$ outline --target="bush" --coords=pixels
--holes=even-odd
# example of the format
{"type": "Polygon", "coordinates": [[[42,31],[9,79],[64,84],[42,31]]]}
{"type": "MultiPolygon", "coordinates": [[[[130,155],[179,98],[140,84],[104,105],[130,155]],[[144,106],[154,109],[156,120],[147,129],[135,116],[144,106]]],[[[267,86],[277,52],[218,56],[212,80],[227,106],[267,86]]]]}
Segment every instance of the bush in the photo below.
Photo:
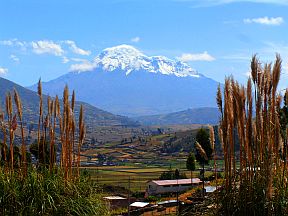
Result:
{"type": "Polygon", "coordinates": [[[148,196],[145,200],[145,201],[150,202],[154,202],[159,201],[159,198],[155,196],[148,196]]]}
{"type": "MultiPolygon", "coordinates": [[[[214,173],[210,175],[209,176],[204,178],[204,181],[212,181],[216,179],[215,177],[215,173],[214,173]]],[[[217,179],[222,179],[223,177],[221,173],[217,173],[217,179]]]]}
{"type": "Polygon", "coordinates": [[[51,175],[47,173],[40,173],[34,170],[29,170],[27,178],[21,178],[18,173],[5,173],[1,167],[0,169],[0,215],[108,215],[108,211],[103,202],[102,204],[97,186],[92,183],[85,177],[81,177],[76,181],[65,181],[61,173],[57,175],[51,175]]]}
{"type": "Polygon", "coordinates": [[[172,170],[166,171],[165,171],[160,175],[159,180],[167,180],[182,179],[186,179],[187,177],[185,173],[181,173],[177,168],[174,172],[172,170]]]}

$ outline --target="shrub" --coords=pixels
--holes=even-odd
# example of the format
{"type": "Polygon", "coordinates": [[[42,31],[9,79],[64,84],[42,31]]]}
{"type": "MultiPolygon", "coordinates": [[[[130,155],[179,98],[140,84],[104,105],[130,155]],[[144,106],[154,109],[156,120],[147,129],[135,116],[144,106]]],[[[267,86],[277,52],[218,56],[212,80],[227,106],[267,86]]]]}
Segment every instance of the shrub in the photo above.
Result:
{"type": "Polygon", "coordinates": [[[150,202],[154,202],[159,201],[159,198],[155,196],[148,196],[145,200],[145,201],[150,202]]]}
{"type": "Polygon", "coordinates": [[[159,179],[162,180],[167,180],[182,179],[186,179],[187,177],[185,173],[181,173],[177,168],[174,172],[172,170],[166,171],[165,171],[160,175],[159,179]]]}
{"type": "Polygon", "coordinates": [[[58,175],[50,175],[48,171],[41,173],[39,171],[29,170],[28,174],[26,178],[20,178],[17,172],[7,174],[3,172],[2,168],[0,168],[0,214],[3,215],[100,215],[108,215],[108,211],[100,199],[99,190],[96,186],[85,177],[81,177],[77,180],[73,181],[65,181],[60,169],[58,175]]]}
{"type": "Polygon", "coordinates": [[[36,168],[30,167],[30,157],[27,161],[27,148],[24,133],[22,106],[21,100],[16,90],[14,90],[14,95],[15,105],[13,106],[12,94],[8,92],[5,103],[6,113],[0,110],[0,136],[3,140],[0,145],[0,215],[107,215],[108,212],[105,206],[101,201],[96,185],[89,181],[89,174],[84,169],[84,174],[80,176],[80,150],[85,138],[85,129],[83,109],[82,104],[80,107],[78,126],[74,115],[75,99],[75,92],[72,93],[71,104],[69,101],[69,93],[67,85],[64,90],[63,97],[62,114],[58,97],[57,95],[54,100],[47,96],[47,107],[44,111],[43,104],[42,85],[40,79],[38,84],[39,106],[39,112],[37,141],[30,146],[30,152],[34,155],[37,160],[36,168]],[[18,124],[20,124],[21,134],[21,144],[20,148],[14,144],[15,133],[18,124]],[[56,149],[57,141],[59,140],[60,152],[60,167],[56,161],[56,149]],[[76,142],[76,130],[78,133],[78,142],[76,142]],[[75,173],[74,164],[78,165],[75,173]],[[16,105],[16,113],[12,110],[16,105]],[[77,160],[75,157],[77,152],[77,160]],[[57,134],[56,129],[59,130],[57,134]]]}

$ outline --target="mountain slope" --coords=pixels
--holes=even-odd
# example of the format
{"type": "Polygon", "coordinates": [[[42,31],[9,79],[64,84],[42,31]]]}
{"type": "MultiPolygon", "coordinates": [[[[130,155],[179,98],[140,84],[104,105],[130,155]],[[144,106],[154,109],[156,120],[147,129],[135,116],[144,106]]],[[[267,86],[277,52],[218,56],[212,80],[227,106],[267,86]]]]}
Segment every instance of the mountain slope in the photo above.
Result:
{"type": "Polygon", "coordinates": [[[144,116],[132,118],[136,121],[138,121],[142,124],[147,125],[175,125],[175,124],[179,125],[184,124],[219,124],[220,114],[217,108],[211,108],[207,107],[205,108],[200,108],[190,109],[178,112],[161,115],[144,116]]]}
{"type": "MultiPolygon", "coordinates": [[[[197,72],[185,63],[178,61],[171,60],[165,57],[159,56],[148,57],[133,47],[126,45],[119,46],[105,49],[90,63],[72,65],[73,71],[49,82],[43,83],[43,91],[51,95],[59,94],[59,93],[67,83],[71,89],[75,89],[80,100],[91,104],[114,113],[131,116],[149,115],[173,112],[189,108],[202,107],[216,107],[215,98],[218,83],[197,72]]],[[[35,91],[38,87],[35,85],[30,88],[35,91]]]]}
{"type": "MultiPolygon", "coordinates": [[[[31,122],[37,123],[38,119],[38,109],[39,99],[37,93],[33,91],[27,89],[10,81],[0,77],[0,105],[3,110],[5,106],[5,96],[9,90],[11,93],[15,89],[17,90],[21,98],[23,104],[23,108],[24,120],[26,123],[31,122]]],[[[134,126],[138,124],[126,117],[115,115],[92,106],[86,103],[80,102],[75,102],[75,114],[79,113],[80,105],[83,104],[84,110],[85,122],[89,129],[98,126],[134,126]]],[[[42,97],[45,105],[47,98],[46,94],[42,97]]],[[[77,91],[76,93],[76,100],[77,98],[77,91]]]]}

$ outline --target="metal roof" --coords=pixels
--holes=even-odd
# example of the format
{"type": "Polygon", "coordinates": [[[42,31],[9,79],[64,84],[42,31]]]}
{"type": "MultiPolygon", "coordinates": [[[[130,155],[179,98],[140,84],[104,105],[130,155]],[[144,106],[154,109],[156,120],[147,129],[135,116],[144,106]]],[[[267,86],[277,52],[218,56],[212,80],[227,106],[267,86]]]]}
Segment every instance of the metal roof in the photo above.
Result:
{"type": "Polygon", "coordinates": [[[129,205],[132,207],[140,207],[141,208],[146,206],[150,204],[146,202],[135,202],[129,205]]]}
{"type": "Polygon", "coordinates": [[[177,200],[166,200],[168,201],[163,201],[156,203],[159,205],[161,205],[171,203],[177,203],[177,200]]]}
{"type": "MultiPolygon", "coordinates": [[[[182,184],[180,185],[187,184],[191,184],[191,179],[179,179],[177,180],[154,180],[150,181],[158,185],[175,185],[182,184]]],[[[202,182],[199,178],[192,178],[192,184],[198,184],[202,182]]]]}
{"type": "Polygon", "coordinates": [[[110,200],[122,200],[126,199],[126,198],[118,196],[106,196],[108,197],[103,197],[103,199],[110,200]]]}
{"type": "Polygon", "coordinates": [[[206,191],[206,192],[211,193],[215,191],[216,191],[217,188],[214,186],[206,186],[204,187],[206,191]]]}

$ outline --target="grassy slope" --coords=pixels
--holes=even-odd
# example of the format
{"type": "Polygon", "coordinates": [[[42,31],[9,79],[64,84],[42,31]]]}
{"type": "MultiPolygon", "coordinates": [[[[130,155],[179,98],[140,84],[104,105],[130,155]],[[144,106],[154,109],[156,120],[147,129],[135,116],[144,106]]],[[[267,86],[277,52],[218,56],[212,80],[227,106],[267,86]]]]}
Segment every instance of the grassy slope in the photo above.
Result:
{"type": "MultiPolygon", "coordinates": [[[[120,134],[129,134],[132,132],[126,127],[137,127],[138,123],[126,117],[121,116],[110,113],[97,108],[86,103],[80,102],[76,102],[75,109],[76,119],[78,119],[78,114],[80,109],[80,105],[83,104],[84,110],[85,121],[87,128],[87,136],[100,138],[98,140],[104,140],[115,139],[119,139],[116,137],[121,137],[120,134]],[[115,132],[113,138],[111,132],[115,132]]],[[[20,96],[23,104],[24,122],[24,126],[30,124],[35,126],[33,130],[37,130],[38,115],[39,103],[39,99],[37,93],[33,91],[27,89],[10,81],[0,77],[0,106],[4,111],[5,107],[5,95],[10,91],[13,95],[13,90],[16,89],[20,96]]],[[[47,96],[44,94],[43,99],[44,105],[47,100],[47,96]]],[[[76,100],[77,98],[77,92],[76,94],[76,100]]],[[[46,105],[43,107],[46,108],[46,105]]],[[[16,110],[16,107],[13,108],[16,110]]]]}
{"type": "MultiPolygon", "coordinates": [[[[0,77],[0,94],[1,96],[0,103],[4,109],[4,105],[5,99],[4,95],[6,95],[8,91],[12,92],[15,88],[17,90],[21,98],[24,108],[24,112],[29,121],[35,121],[37,118],[38,109],[39,99],[37,93],[27,89],[10,81],[0,77]]],[[[121,116],[110,113],[102,110],[83,102],[76,102],[75,110],[76,108],[76,115],[78,112],[81,104],[84,105],[86,121],[88,125],[109,126],[126,125],[124,126],[135,125],[135,122],[126,117],[121,116]]],[[[44,104],[47,100],[47,96],[45,94],[43,98],[44,104]]],[[[76,100],[77,98],[77,92],[76,94],[76,100]]],[[[62,95],[59,96],[62,97],[62,95]]]]}

